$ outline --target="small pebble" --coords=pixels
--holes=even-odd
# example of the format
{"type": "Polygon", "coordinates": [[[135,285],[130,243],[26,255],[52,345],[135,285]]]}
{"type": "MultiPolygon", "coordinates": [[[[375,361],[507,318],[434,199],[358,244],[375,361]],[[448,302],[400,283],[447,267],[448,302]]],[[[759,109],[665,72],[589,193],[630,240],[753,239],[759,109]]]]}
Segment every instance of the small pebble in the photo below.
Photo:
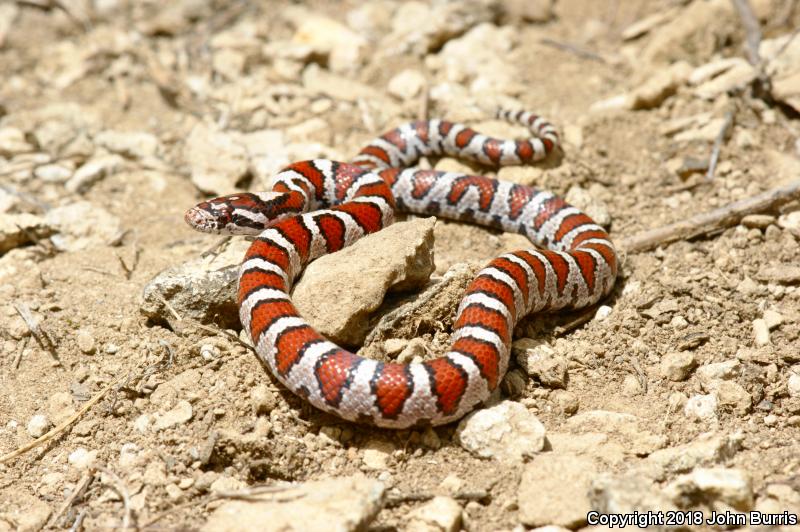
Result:
{"type": "Polygon", "coordinates": [[[774,310],[769,309],[764,311],[763,315],[763,319],[765,322],[768,329],[772,330],[779,326],[783,323],[784,319],[783,315],[778,312],[774,310]]]}
{"type": "Polygon", "coordinates": [[[88,330],[82,329],[77,332],[75,337],[78,347],[82,353],[87,354],[92,354],[96,351],[95,340],[92,334],[88,330]]]}
{"type": "Polygon", "coordinates": [[[27,425],[27,431],[30,436],[34,438],[38,438],[44,435],[48,430],[51,424],[49,420],[45,415],[39,414],[32,416],[27,425]]]}
{"type": "Polygon", "coordinates": [[[208,361],[212,361],[218,358],[221,354],[219,349],[215,345],[211,344],[203,344],[200,348],[200,355],[204,360],[208,361]]]}
{"type": "Polygon", "coordinates": [[[787,383],[787,390],[790,397],[796,398],[800,398],[800,375],[793,373],[789,377],[787,383]]]}
{"type": "Polygon", "coordinates": [[[609,306],[605,305],[601,305],[597,310],[595,314],[595,320],[600,321],[605,320],[611,313],[613,309],[609,306]]]}
{"type": "Polygon", "coordinates": [[[771,427],[777,425],[778,421],[778,417],[773,414],[769,414],[765,416],[763,421],[766,426],[771,427]]]}
{"type": "Polygon", "coordinates": [[[105,345],[104,351],[108,354],[115,354],[120,350],[119,346],[113,343],[109,343],[105,345]]]}
{"type": "Polygon", "coordinates": [[[753,320],[752,324],[755,342],[756,346],[763,346],[769,344],[770,342],[769,328],[765,319],[758,318],[760,319],[753,320]]]}

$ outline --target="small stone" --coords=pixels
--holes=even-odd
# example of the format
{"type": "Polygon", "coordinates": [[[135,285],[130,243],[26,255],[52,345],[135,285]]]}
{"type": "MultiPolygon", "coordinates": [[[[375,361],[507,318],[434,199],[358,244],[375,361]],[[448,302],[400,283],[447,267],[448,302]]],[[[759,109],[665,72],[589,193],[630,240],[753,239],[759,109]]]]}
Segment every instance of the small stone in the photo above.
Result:
{"type": "Polygon", "coordinates": [[[406,69],[391,78],[388,84],[387,89],[389,93],[402,100],[410,100],[417,97],[426,84],[426,80],[423,74],[417,70],[411,69],[406,69]]]}
{"type": "Polygon", "coordinates": [[[765,229],[771,224],[775,223],[775,217],[771,215],[759,214],[747,215],[741,219],[741,224],[748,228],[765,229]]]}
{"type": "Polygon", "coordinates": [[[207,361],[212,361],[218,359],[221,355],[220,351],[218,347],[212,344],[204,344],[200,346],[199,354],[202,358],[207,361]]]}
{"type": "Polygon", "coordinates": [[[80,193],[84,192],[97,182],[108,176],[118,172],[122,168],[124,161],[119,155],[103,155],[92,158],[77,169],[71,177],[65,184],[66,190],[75,193],[80,193]]]}
{"type": "Polygon", "coordinates": [[[154,430],[159,431],[186,423],[192,418],[193,412],[191,404],[187,400],[182,400],[177,403],[175,407],[157,417],[153,425],[154,430]]]}
{"type": "Polygon", "coordinates": [[[564,357],[555,353],[553,349],[547,345],[528,338],[523,338],[513,342],[512,350],[518,363],[528,375],[537,379],[545,386],[553,388],[562,388],[566,387],[568,363],[564,357]]]}
{"type": "Polygon", "coordinates": [[[55,230],[47,221],[41,217],[27,213],[20,213],[18,214],[0,214],[0,255],[1,255],[12,249],[32,242],[32,238],[46,238],[53,234],[55,230]]]}
{"type": "Polygon", "coordinates": [[[68,455],[68,463],[78,469],[88,469],[95,461],[98,454],[98,450],[88,451],[84,447],[80,447],[68,455]]]}
{"type": "Polygon", "coordinates": [[[120,348],[119,346],[113,343],[107,343],[104,348],[104,351],[108,354],[112,355],[117,353],[118,351],[119,353],[120,348]]]}
{"type": "Polygon", "coordinates": [[[598,321],[604,321],[607,317],[611,315],[613,308],[607,305],[601,305],[596,311],[594,319],[598,321]]]}
{"type": "Polygon", "coordinates": [[[464,480],[459,477],[455,474],[450,473],[439,485],[439,488],[450,494],[455,494],[462,490],[464,484],[464,480]]]}
{"type": "Polygon", "coordinates": [[[439,449],[441,446],[441,440],[436,431],[432,427],[428,427],[422,434],[420,439],[420,443],[426,447],[430,449],[439,449]]]}
{"type": "Polygon", "coordinates": [[[533,456],[544,448],[545,440],[545,429],[539,420],[520,403],[504,401],[495,406],[479,410],[469,415],[460,422],[456,431],[459,443],[462,447],[478,456],[486,458],[495,458],[501,461],[520,461],[525,457],[533,456]]]}
{"type": "Polygon", "coordinates": [[[753,320],[752,324],[753,328],[754,338],[755,345],[759,346],[763,346],[769,344],[770,340],[769,327],[764,319],[758,318],[760,319],[753,320]]]}
{"type": "Polygon", "coordinates": [[[586,516],[591,507],[588,496],[591,481],[596,469],[593,461],[587,457],[569,454],[544,453],[535,457],[531,463],[525,466],[517,493],[517,503],[519,507],[519,519],[523,524],[533,527],[552,524],[573,529],[586,524],[586,516]]]}
{"type": "Polygon", "coordinates": [[[794,235],[800,237],[800,210],[796,210],[782,215],[778,218],[777,223],[778,226],[788,231],[794,235]]]}
{"type": "Polygon", "coordinates": [[[268,414],[278,406],[278,400],[275,394],[264,384],[259,384],[252,388],[250,394],[254,412],[257,415],[263,415],[268,414]]]}
{"type": "Polygon", "coordinates": [[[709,100],[713,100],[722,94],[745,87],[749,84],[757,77],[758,73],[755,68],[744,60],[740,59],[741,60],[723,73],[710,80],[703,83],[696,87],[694,91],[698,97],[709,100]]]}
{"type": "Polygon", "coordinates": [[[146,132],[125,132],[119,131],[107,130],[98,134],[94,139],[96,144],[104,147],[110,151],[128,157],[138,159],[148,159],[156,156],[160,150],[160,144],[158,138],[151,134],[146,132]]]}
{"type": "Polygon", "coordinates": [[[239,136],[218,129],[204,124],[198,124],[193,128],[185,142],[184,153],[184,159],[191,169],[191,180],[199,190],[209,194],[223,194],[230,193],[236,190],[236,186],[247,174],[249,169],[248,154],[246,147],[239,136]]]}
{"type": "Polygon", "coordinates": [[[689,375],[696,364],[695,356],[690,352],[684,350],[680,352],[673,352],[669,353],[662,358],[660,366],[661,375],[670,380],[676,382],[685,380],[689,375]]]}
{"type": "Polygon", "coordinates": [[[756,275],[757,279],[770,282],[768,281],[784,284],[795,284],[800,283],[800,266],[785,264],[763,266],[756,275]]]}
{"type": "Polygon", "coordinates": [[[565,414],[572,415],[579,410],[579,399],[574,393],[564,390],[552,390],[551,398],[565,414]]]}
{"type": "Polygon", "coordinates": [[[738,413],[743,414],[748,412],[752,405],[752,398],[748,392],[738,383],[730,381],[721,381],[715,391],[719,405],[730,406],[738,413]]]}
{"type": "Polygon", "coordinates": [[[52,236],[51,240],[57,249],[65,251],[76,251],[95,246],[105,245],[120,234],[122,228],[120,220],[100,205],[91,203],[87,201],[79,201],[50,209],[45,216],[45,222],[59,233],[52,236]]]}
{"type": "Polygon", "coordinates": [[[688,418],[701,421],[716,420],[717,398],[712,394],[706,395],[694,395],[689,398],[684,408],[684,413],[688,418]]]}
{"type": "Polygon", "coordinates": [[[790,397],[796,398],[800,398],[800,375],[795,373],[791,373],[787,381],[787,390],[790,397]]]}
{"type": "Polygon", "coordinates": [[[50,183],[63,183],[69,180],[72,175],[73,175],[74,169],[68,166],[61,164],[47,164],[36,167],[34,171],[34,176],[39,180],[50,183]]]}
{"type": "Polygon", "coordinates": [[[367,469],[376,470],[387,470],[389,461],[394,448],[391,442],[375,439],[371,439],[364,445],[362,459],[363,464],[367,469]]]}
{"type": "Polygon", "coordinates": [[[623,380],[622,391],[623,395],[627,397],[633,397],[641,394],[643,390],[640,383],[638,378],[634,375],[628,373],[623,380]]]}
{"type": "Polygon", "coordinates": [[[726,380],[730,380],[738,377],[741,372],[741,363],[736,359],[732,359],[726,361],[707,364],[697,369],[697,375],[705,391],[713,391],[716,387],[719,381],[726,380]]]}
{"type": "Polygon", "coordinates": [[[443,496],[436,496],[429,502],[409,512],[406,517],[407,523],[405,530],[417,532],[428,531],[455,532],[461,529],[461,518],[462,510],[457,501],[449,497],[443,496]]]}
{"type": "Polygon", "coordinates": [[[76,334],[75,338],[77,343],[78,347],[82,353],[89,355],[94,354],[96,350],[95,340],[91,332],[85,329],[80,329],[76,334]]]}
{"type": "Polygon", "coordinates": [[[776,415],[772,414],[767,414],[763,419],[765,425],[769,427],[777,426],[779,419],[776,415]]]}
{"type": "Polygon", "coordinates": [[[671,476],[677,473],[684,473],[692,470],[698,466],[709,466],[727,462],[742,448],[743,437],[741,433],[726,435],[711,433],[703,433],[693,441],[689,443],[655,451],[646,458],[646,462],[658,471],[662,472],[659,479],[666,475],[671,476]]]}
{"type": "Polygon", "coordinates": [[[648,109],[658,107],[667,98],[675,93],[679,87],[686,82],[692,70],[690,65],[684,61],[679,61],[664,69],[660,69],[647,79],[645,83],[635,89],[632,94],[631,109],[648,109]]]}
{"type": "Polygon", "coordinates": [[[564,139],[566,143],[576,148],[576,149],[580,149],[583,145],[584,138],[583,133],[581,126],[573,124],[568,124],[564,126],[564,139]]]}
{"type": "Polygon", "coordinates": [[[34,438],[38,438],[42,436],[47,432],[51,425],[50,421],[44,414],[38,414],[31,417],[27,425],[27,431],[30,436],[34,438]]]}
{"type": "Polygon", "coordinates": [[[164,488],[166,492],[168,497],[173,500],[177,500],[183,497],[183,492],[176,484],[172,483],[168,483],[164,488]]]}
{"type": "Polygon", "coordinates": [[[627,453],[645,456],[665,446],[666,437],[652,432],[644,420],[634,415],[611,411],[597,410],[589,410],[578,414],[568,419],[565,425],[573,434],[601,433],[622,445],[627,453]]]}
{"type": "Polygon", "coordinates": [[[22,130],[12,127],[4,127],[0,129],[0,156],[7,157],[12,157],[16,155],[33,152],[35,148],[25,140],[25,134],[22,130]]]}
{"type": "Polygon", "coordinates": [[[740,469],[717,468],[697,468],[690,473],[679,477],[668,485],[664,491],[673,501],[681,507],[687,507],[694,503],[701,501],[719,501],[728,505],[739,511],[749,511],[753,505],[753,499],[752,482],[748,473],[740,469]]]}
{"type": "Polygon", "coordinates": [[[763,319],[769,331],[776,328],[782,324],[784,320],[783,315],[775,310],[768,309],[763,312],[763,319]]]}

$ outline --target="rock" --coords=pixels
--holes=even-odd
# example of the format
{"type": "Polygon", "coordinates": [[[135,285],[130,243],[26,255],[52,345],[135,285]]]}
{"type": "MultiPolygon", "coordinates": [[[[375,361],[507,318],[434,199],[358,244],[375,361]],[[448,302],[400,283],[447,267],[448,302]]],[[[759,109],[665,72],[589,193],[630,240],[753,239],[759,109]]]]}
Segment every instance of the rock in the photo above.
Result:
{"type": "Polygon", "coordinates": [[[56,247],[63,251],[74,251],[108,244],[111,240],[119,235],[122,229],[120,220],[99,205],[85,201],[80,201],[51,209],[45,216],[45,223],[55,229],[59,233],[52,236],[51,240],[56,247]]]}
{"type": "Polygon", "coordinates": [[[50,164],[46,164],[38,166],[34,169],[34,176],[40,180],[49,183],[64,183],[70,179],[74,172],[74,165],[66,162],[64,163],[50,164]]]}
{"type": "Polygon", "coordinates": [[[783,322],[783,316],[780,312],[770,309],[766,309],[764,313],[763,319],[767,326],[770,331],[780,326],[783,322]]]}
{"type": "Polygon", "coordinates": [[[788,231],[797,237],[800,237],[800,210],[796,210],[782,215],[778,217],[777,224],[780,227],[788,231]]]}
{"type": "Polygon", "coordinates": [[[685,508],[698,503],[720,501],[740,511],[749,511],[753,505],[752,483],[749,474],[743,470],[723,468],[697,468],[690,473],[680,476],[666,486],[663,492],[679,506],[685,508]]]}
{"type": "Polygon", "coordinates": [[[553,390],[550,397],[560,409],[562,411],[567,415],[571,415],[578,411],[579,407],[579,399],[574,393],[564,390],[553,390]]]}
{"type": "Polygon", "coordinates": [[[68,392],[55,392],[50,395],[48,399],[48,404],[47,413],[52,422],[57,424],[72,416],[75,412],[72,395],[68,392]]]}
{"type": "Polygon", "coordinates": [[[31,417],[26,427],[29,435],[34,438],[38,438],[44,435],[49,429],[51,425],[50,420],[44,414],[38,414],[31,417]]]}
{"type": "Polygon", "coordinates": [[[355,102],[361,99],[378,101],[383,104],[388,102],[387,98],[371,86],[331,73],[315,64],[310,64],[303,70],[302,79],[303,86],[310,91],[328,96],[335,100],[350,102],[355,102]]]}
{"type": "Polygon", "coordinates": [[[76,333],[75,338],[76,342],[80,351],[85,354],[93,354],[96,350],[95,340],[91,332],[85,329],[81,329],[76,333]]]}
{"type": "Polygon", "coordinates": [[[609,316],[610,316],[613,310],[611,306],[605,305],[600,305],[597,309],[595,314],[594,319],[598,321],[603,321],[609,316]]]}
{"type": "Polygon", "coordinates": [[[545,444],[545,428],[538,419],[521,404],[510,401],[504,401],[495,406],[478,410],[469,415],[460,422],[456,431],[459,443],[462,447],[476,455],[485,458],[495,458],[500,461],[517,462],[534,455],[542,450],[545,444]]]}
{"type": "Polygon", "coordinates": [[[695,95],[703,99],[712,100],[723,94],[736,90],[742,89],[754,81],[758,75],[757,69],[742,59],[741,60],[722,73],[713,78],[701,84],[694,89],[695,95]]]}
{"type": "Polygon", "coordinates": [[[752,405],[752,397],[742,386],[735,382],[729,381],[721,381],[715,391],[719,405],[731,407],[735,411],[740,414],[749,412],[752,405]]]}
{"type": "Polygon", "coordinates": [[[278,498],[268,494],[261,501],[253,498],[246,501],[235,501],[225,502],[216,509],[201,529],[205,532],[228,532],[253,530],[326,532],[333,530],[366,530],[381,509],[384,490],[383,483],[361,476],[353,476],[308,482],[286,488],[278,498]]]}
{"type": "Polygon", "coordinates": [[[695,395],[691,396],[684,407],[684,413],[688,418],[700,421],[709,421],[716,420],[716,416],[717,400],[716,396],[712,394],[706,395],[695,395]]]}
{"type": "Polygon", "coordinates": [[[512,351],[518,363],[528,375],[537,379],[544,385],[551,388],[562,388],[566,387],[568,363],[563,356],[557,355],[553,349],[547,345],[527,338],[523,338],[513,342],[512,351]]]}
{"type": "Polygon", "coordinates": [[[497,3],[492,1],[474,0],[437,3],[430,6],[422,2],[404,2],[399,5],[392,20],[392,31],[382,40],[389,55],[408,53],[421,57],[428,53],[441,48],[450,39],[463,34],[478,24],[492,21],[496,15],[497,3]]]}
{"type": "Polygon", "coordinates": [[[754,338],[754,342],[756,346],[762,346],[766,345],[770,343],[770,338],[769,327],[764,319],[758,318],[760,319],[754,319],[752,323],[754,338]]]}
{"type": "Polygon", "coordinates": [[[158,138],[151,134],[146,132],[125,132],[110,130],[105,130],[93,138],[96,144],[105,148],[111,152],[116,153],[125,157],[137,159],[149,159],[157,156],[161,148],[158,138]]]}
{"type": "Polygon", "coordinates": [[[123,167],[124,159],[117,155],[101,155],[91,159],[78,168],[66,182],[64,187],[69,191],[75,193],[81,193],[86,191],[93,185],[104,178],[120,171],[123,167]]]}
{"type": "Polygon", "coordinates": [[[669,353],[662,358],[660,368],[661,375],[670,380],[676,382],[685,380],[689,375],[696,364],[695,356],[690,352],[684,350],[679,352],[673,352],[669,353]]]}
{"type": "Polygon", "coordinates": [[[50,236],[55,232],[54,228],[49,225],[46,220],[36,215],[25,213],[17,214],[0,214],[0,255],[1,255],[12,249],[32,242],[30,237],[45,239],[50,236]]]}
{"type": "Polygon", "coordinates": [[[191,169],[191,181],[204,193],[220,195],[235,192],[237,184],[247,175],[249,168],[248,154],[246,148],[238,135],[219,130],[215,127],[200,123],[194,127],[186,140],[184,151],[184,160],[191,169]]]}
{"type": "Polygon", "coordinates": [[[741,363],[736,359],[732,359],[726,361],[707,364],[697,369],[696,373],[704,390],[708,392],[715,390],[719,382],[723,380],[729,380],[737,378],[741,373],[741,363]]]}
{"type": "Polygon", "coordinates": [[[243,240],[233,240],[220,253],[191,260],[180,265],[163,271],[146,284],[143,290],[140,310],[146,317],[161,323],[171,323],[175,327],[179,326],[171,312],[164,303],[165,300],[182,318],[188,318],[204,323],[211,323],[216,320],[221,328],[239,328],[238,308],[236,301],[236,282],[238,275],[238,266],[250,244],[243,240]]]}
{"type": "Polygon", "coordinates": [[[329,70],[336,73],[347,73],[355,71],[362,63],[368,51],[367,40],[361,35],[335,20],[311,12],[303,8],[286,8],[284,15],[296,23],[297,28],[292,39],[297,43],[310,46],[314,53],[327,58],[329,70]]]}
{"type": "Polygon", "coordinates": [[[637,110],[642,109],[650,109],[660,106],[663,101],[675,94],[680,86],[686,83],[692,71],[691,66],[684,61],[679,61],[666,68],[659,68],[653,75],[649,76],[646,82],[633,90],[630,102],[631,109],[637,110]]]}
{"type": "MultiPolygon", "coordinates": [[[[7,532],[13,531],[18,532],[37,532],[44,529],[52,512],[50,506],[47,502],[40,500],[40,496],[33,496],[22,492],[4,502],[2,512],[0,515],[0,531],[7,532]]],[[[0,15],[1,17],[4,5],[0,4],[0,15]]]]}
{"type": "Polygon", "coordinates": [[[436,218],[419,218],[406,222],[396,223],[377,233],[363,238],[351,246],[334,254],[322,256],[307,267],[302,278],[294,288],[293,300],[298,310],[319,332],[333,341],[348,345],[361,345],[368,331],[370,316],[382,303],[388,290],[408,290],[425,285],[435,267],[433,260],[433,230],[436,218]]]}
{"type": "Polygon", "coordinates": [[[264,384],[259,384],[252,388],[250,395],[255,415],[261,415],[268,414],[278,406],[278,399],[275,394],[264,384]]]}
{"type": "Polygon", "coordinates": [[[364,446],[362,460],[367,469],[376,470],[387,470],[389,466],[389,461],[394,448],[391,442],[377,439],[370,439],[364,446]]]}
{"type": "Polygon", "coordinates": [[[0,49],[2,49],[5,44],[8,33],[15,25],[16,20],[20,10],[16,3],[5,3],[0,5],[0,49]]]}
{"type": "Polygon", "coordinates": [[[688,472],[698,466],[711,466],[729,461],[742,448],[743,436],[739,433],[731,435],[726,435],[711,433],[704,433],[691,442],[686,444],[659,450],[652,453],[646,459],[647,464],[653,466],[662,473],[662,477],[671,476],[675,474],[688,472]]]}
{"type": "Polygon", "coordinates": [[[762,40],[759,47],[759,53],[761,57],[768,58],[766,69],[771,81],[771,92],[775,98],[800,111],[800,52],[800,46],[791,32],[779,37],[762,40]]]}
{"type": "Polygon", "coordinates": [[[649,431],[642,419],[633,415],[615,412],[598,410],[592,410],[577,414],[569,419],[565,424],[572,432],[579,433],[597,432],[606,434],[612,439],[622,444],[627,452],[638,455],[647,455],[666,444],[666,438],[661,435],[657,435],[649,431]]]}
{"type": "MultiPolygon", "coordinates": [[[[763,230],[775,222],[776,218],[772,215],[764,214],[752,214],[742,217],[741,224],[748,228],[755,228],[763,230]]],[[[780,225],[780,220],[777,224],[780,225]]]]}
{"type": "Polygon", "coordinates": [[[636,511],[642,514],[649,512],[665,512],[677,510],[676,506],[666,497],[662,494],[661,490],[653,481],[633,472],[617,476],[604,474],[592,480],[589,493],[592,509],[605,514],[629,514],[636,511]]]}
{"type": "Polygon", "coordinates": [[[692,85],[698,85],[706,82],[728,71],[734,67],[745,65],[749,65],[745,59],[741,57],[728,57],[711,61],[694,69],[688,78],[688,82],[692,85]]]}
{"type": "Polygon", "coordinates": [[[448,82],[467,84],[471,93],[507,91],[509,86],[515,86],[516,75],[503,58],[511,51],[516,41],[516,36],[511,27],[498,27],[485,22],[469,30],[465,35],[449,41],[443,48],[441,52],[428,62],[430,66],[441,71],[448,82]]]}
{"type": "Polygon", "coordinates": [[[544,453],[535,457],[533,461],[525,466],[518,490],[519,521],[531,527],[551,524],[573,529],[585,524],[588,511],[592,508],[588,496],[592,478],[595,473],[595,465],[591,459],[577,455],[544,453]]]}
{"type": "Polygon", "coordinates": [[[68,463],[74,467],[81,470],[87,469],[94,464],[97,458],[98,450],[88,451],[84,447],[80,447],[68,455],[68,463]]]}
{"type": "Polygon", "coordinates": [[[787,390],[790,397],[796,398],[800,397],[800,375],[795,373],[791,373],[787,381],[787,390]]]}
{"type": "Polygon", "coordinates": [[[0,156],[11,158],[16,155],[34,152],[34,147],[25,140],[25,132],[19,129],[12,127],[2,127],[0,130],[0,156]]]}
{"type": "Polygon", "coordinates": [[[177,403],[175,407],[157,416],[153,424],[154,430],[159,431],[186,423],[193,417],[193,410],[191,405],[187,400],[182,400],[177,403]]]}
{"type": "Polygon", "coordinates": [[[774,483],[766,486],[763,490],[763,495],[759,496],[755,504],[755,511],[768,514],[779,514],[786,511],[792,514],[800,514],[800,494],[787,484],[782,484],[774,483]]]}
{"type": "Polygon", "coordinates": [[[764,281],[774,282],[782,284],[796,284],[800,283],[800,266],[796,266],[787,264],[782,264],[763,266],[756,275],[757,279],[764,281]]]}
{"type": "Polygon", "coordinates": [[[407,525],[403,528],[410,532],[432,532],[436,531],[447,532],[456,532],[461,529],[461,517],[462,511],[461,507],[457,501],[449,497],[443,496],[436,496],[429,502],[409,512],[406,516],[407,525]]]}
{"type": "Polygon", "coordinates": [[[402,100],[411,100],[417,97],[426,84],[426,80],[424,76],[419,70],[411,69],[405,69],[391,78],[387,87],[387,91],[394,96],[402,100]]]}

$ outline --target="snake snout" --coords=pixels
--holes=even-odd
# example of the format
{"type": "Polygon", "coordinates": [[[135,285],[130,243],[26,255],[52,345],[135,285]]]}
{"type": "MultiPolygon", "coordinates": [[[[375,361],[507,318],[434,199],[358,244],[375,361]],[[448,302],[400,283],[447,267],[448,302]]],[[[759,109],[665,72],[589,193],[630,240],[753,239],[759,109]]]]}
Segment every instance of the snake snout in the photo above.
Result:
{"type": "Polygon", "coordinates": [[[203,209],[201,205],[197,205],[186,211],[184,215],[184,220],[188,225],[196,230],[207,233],[213,233],[220,231],[219,218],[207,210],[203,209]]]}

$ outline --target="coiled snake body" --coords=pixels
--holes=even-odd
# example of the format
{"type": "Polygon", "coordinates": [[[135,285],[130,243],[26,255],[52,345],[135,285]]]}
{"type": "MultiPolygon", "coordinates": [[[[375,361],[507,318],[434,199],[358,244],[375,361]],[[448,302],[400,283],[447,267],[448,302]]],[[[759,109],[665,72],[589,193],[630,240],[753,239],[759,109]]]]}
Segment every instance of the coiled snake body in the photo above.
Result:
{"type": "Polygon", "coordinates": [[[271,192],[235,194],[203,202],[186,212],[186,222],[203,232],[257,235],[240,266],[238,294],[241,321],[258,354],[280,382],[318,408],[346,419],[392,428],[444,424],[462,417],[495,390],[507,369],[513,328],[520,318],[532,312],[591,305],[611,291],[617,272],[617,255],[607,233],[589,217],[550,192],[482,176],[408,168],[424,156],[447,155],[492,166],[525,164],[545,158],[558,144],[558,135],[550,124],[531,113],[499,111],[499,117],[528,126],[536,137],[519,141],[493,139],[460,124],[437,120],[413,122],[393,130],[367,145],[350,164],[316,159],[292,164],[275,176],[271,192]],[[326,340],[300,316],[290,300],[291,285],[309,261],[326,253],[332,253],[392,223],[395,210],[442,216],[523,234],[546,250],[536,248],[508,253],[494,259],[473,279],[458,309],[448,352],[435,360],[409,364],[385,363],[361,357],[326,340]]]}

